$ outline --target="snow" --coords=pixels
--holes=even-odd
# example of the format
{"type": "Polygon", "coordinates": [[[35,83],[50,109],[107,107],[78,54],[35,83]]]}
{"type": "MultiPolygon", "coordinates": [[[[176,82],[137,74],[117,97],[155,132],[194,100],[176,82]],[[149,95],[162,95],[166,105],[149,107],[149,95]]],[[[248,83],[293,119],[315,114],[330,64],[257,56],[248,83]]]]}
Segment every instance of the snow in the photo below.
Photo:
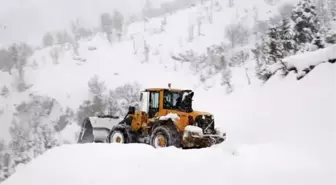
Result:
{"type": "Polygon", "coordinates": [[[191,125],[189,125],[185,127],[185,131],[188,132],[195,133],[201,136],[202,134],[203,136],[203,133],[202,128],[195,126],[191,125]]]}
{"type": "Polygon", "coordinates": [[[73,122],[69,124],[60,132],[59,137],[63,144],[64,143],[68,143],[70,144],[77,143],[80,131],[81,131],[81,127],[75,122],[73,122]]]}
{"type": "Polygon", "coordinates": [[[307,52],[287,57],[288,58],[283,59],[283,61],[287,66],[289,68],[296,68],[299,72],[304,70],[310,67],[311,66],[315,66],[319,64],[324,62],[328,62],[329,60],[336,59],[336,43],[325,48],[316,50],[315,51],[307,52]]]}
{"type": "Polygon", "coordinates": [[[159,117],[159,120],[169,120],[170,119],[175,122],[175,121],[180,119],[180,118],[177,114],[173,113],[170,113],[164,116],[159,117]]]}
{"type": "Polygon", "coordinates": [[[308,76],[297,82],[294,72],[285,78],[274,76],[262,87],[250,87],[229,96],[222,96],[214,91],[202,93],[210,95],[199,99],[206,99],[202,104],[203,108],[214,113],[216,123],[225,128],[228,135],[227,141],[221,144],[210,148],[197,150],[182,150],[171,147],[160,149],[156,149],[146,144],[130,144],[126,145],[114,144],[86,144],[64,145],[50,150],[23,167],[9,178],[1,185],[15,185],[24,182],[28,185],[91,184],[103,185],[112,183],[121,184],[155,184],[159,183],[164,185],[179,184],[222,184],[239,185],[248,183],[261,185],[272,184],[314,185],[319,184],[331,185],[335,184],[335,164],[336,148],[335,128],[336,118],[334,114],[336,110],[336,65],[328,63],[319,64],[308,76]],[[133,157],[136,152],[137,157],[133,157]]]}
{"type": "MultiPolygon", "coordinates": [[[[227,133],[227,141],[219,145],[207,149],[182,151],[175,148],[154,149],[150,146],[138,144],[123,145],[111,144],[102,144],[64,145],[48,151],[28,164],[19,166],[16,173],[0,185],[15,185],[24,183],[28,185],[57,184],[69,185],[78,184],[146,184],[224,184],[236,185],[247,184],[291,184],[296,185],[335,184],[335,133],[336,89],[335,64],[325,63],[329,59],[335,56],[335,44],[325,49],[286,58],[285,62],[301,71],[312,65],[318,65],[305,77],[298,82],[293,71],[286,77],[274,76],[261,87],[252,76],[252,84],[248,86],[244,68],[232,67],[232,81],[235,91],[229,96],[225,96],[224,87],[220,85],[222,74],[215,74],[201,85],[199,81],[199,77],[191,72],[187,63],[178,63],[171,59],[172,54],[192,50],[199,54],[205,53],[207,47],[224,42],[224,28],[232,22],[243,21],[248,27],[252,26],[251,15],[255,9],[259,10],[259,20],[266,20],[279,7],[266,5],[263,0],[251,1],[235,0],[236,8],[227,8],[227,1],[222,1],[223,7],[222,11],[213,13],[213,24],[208,23],[205,18],[202,24],[202,36],[196,36],[193,41],[188,42],[188,22],[200,7],[189,8],[167,16],[167,24],[163,32],[158,32],[162,18],[151,19],[147,25],[148,31],[143,32],[143,21],[131,24],[128,32],[121,42],[110,45],[101,33],[87,40],[80,41],[79,56],[76,56],[70,47],[55,46],[35,51],[25,71],[25,78],[28,84],[33,84],[30,90],[20,94],[14,90],[16,71],[12,76],[0,71],[0,89],[4,84],[12,91],[7,98],[0,97],[0,137],[9,138],[8,128],[16,110],[16,105],[28,99],[30,93],[50,96],[59,103],[53,109],[52,120],[57,122],[61,109],[68,107],[75,111],[83,100],[89,97],[87,83],[96,73],[108,88],[112,89],[126,83],[140,82],[142,87],[166,87],[169,82],[173,88],[192,89],[195,93],[193,104],[195,110],[205,110],[214,114],[216,126],[227,133]],[[149,62],[144,61],[142,47],[145,39],[150,48],[149,62]],[[54,64],[49,52],[54,50],[60,50],[59,64],[54,64]],[[133,43],[130,38],[135,33],[138,49],[137,53],[133,55],[133,43]],[[38,65],[33,67],[34,61],[38,65]]],[[[76,143],[80,127],[73,121],[59,134],[64,143],[76,143]]],[[[159,119],[178,119],[177,114],[169,114],[159,119]]],[[[200,130],[188,125],[187,130],[195,131],[200,130]]],[[[87,15],[95,19],[96,10],[87,15]]],[[[79,14],[88,13],[82,9],[79,14]]],[[[273,66],[275,71],[278,66],[273,66]]]]}

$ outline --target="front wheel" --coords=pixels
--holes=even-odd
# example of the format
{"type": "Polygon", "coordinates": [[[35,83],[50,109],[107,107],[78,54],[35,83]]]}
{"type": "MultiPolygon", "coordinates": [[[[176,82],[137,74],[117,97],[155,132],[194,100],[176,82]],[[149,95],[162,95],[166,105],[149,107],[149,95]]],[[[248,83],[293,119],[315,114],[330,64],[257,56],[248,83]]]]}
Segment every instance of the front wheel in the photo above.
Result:
{"type": "Polygon", "coordinates": [[[151,134],[150,143],[153,147],[158,148],[173,146],[179,148],[180,146],[181,137],[179,133],[175,128],[170,125],[162,125],[157,127],[156,127],[151,134]]]}
{"type": "Polygon", "coordinates": [[[126,125],[117,125],[112,128],[108,138],[108,142],[111,143],[122,143],[124,144],[129,143],[133,143],[136,141],[136,137],[135,136],[132,132],[130,126],[126,125]]]}
{"type": "Polygon", "coordinates": [[[123,133],[119,131],[115,131],[111,133],[110,138],[110,143],[125,143],[125,137],[123,133]]]}

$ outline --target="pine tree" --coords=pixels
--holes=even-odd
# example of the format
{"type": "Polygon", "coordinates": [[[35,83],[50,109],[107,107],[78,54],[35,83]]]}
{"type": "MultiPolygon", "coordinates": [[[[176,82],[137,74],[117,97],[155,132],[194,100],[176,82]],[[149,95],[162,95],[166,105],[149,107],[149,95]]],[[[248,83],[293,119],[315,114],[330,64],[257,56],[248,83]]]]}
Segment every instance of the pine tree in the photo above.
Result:
{"type": "Polygon", "coordinates": [[[266,41],[266,46],[265,48],[267,55],[268,60],[267,58],[268,63],[273,64],[277,62],[283,57],[283,52],[282,54],[283,49],[282,42],[280,39],[280,32],[279,27],[275,26],[270,28],[267,34],[266,41]]]}
{"type": "Polygon", "coordinates": [[[290,56],[290,55],[294,54],[295,48],[297,47],[295,44],[294,39],[294,35],[293,28],[289,19],[285,18],[286,19],[283,19],[279,29],[280,38],[282,46],[282,57],[290,56]]]}
{"type": "Polygon", "coordinates": [[[314,4],[309,0],[300,0],[296,7],[294,9],[291,17],[295,24],[294,29],[295,34],[294,39],[298,46],[298,48],[296,48],[296,51],[303,50],[306,46],[306,44],[311,44],[314,39],[316,37],[320,30],[319,26],[319,22],[317,18],[316,8],[314,4]]]}

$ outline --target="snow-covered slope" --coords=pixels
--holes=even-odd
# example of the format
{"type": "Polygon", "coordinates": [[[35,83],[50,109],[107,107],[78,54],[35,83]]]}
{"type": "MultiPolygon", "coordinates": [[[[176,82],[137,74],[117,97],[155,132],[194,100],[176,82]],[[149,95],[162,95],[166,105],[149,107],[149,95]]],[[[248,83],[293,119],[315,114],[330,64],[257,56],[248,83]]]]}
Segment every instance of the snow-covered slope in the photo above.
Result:
{"type": "MultiPolygon", "coordinates": [[[[199,4],[192,8],[175,12],[167,17],[167,23],[161,31],[161,23],[163,17],[150,19],[146,24],[146,32],[143,22],[135,22],[127,28],[121,42],[115,41],[110,45],[105,36],[101,34],[94,35],[92,38],[84,39],[79,42],[79,56],[76,56],[71,46],[67,44],[63,46],[56,45],[35,51],[24,70],[24,79],[31,88],[23,93],[16,92],[15,87],[19,74],[13,68],[11,76],[6,72],[0,72],[1,82],[0,87],[7,86],[10,92],[7,98],[1,98],[0,109],[4,114],[0,114],[1,119],[9,120],[0,126],[0,137],[8,138],[8,128],[17,105],[28,99],[30,94],[46,95],[55,99],[63,109],[69,108],[76,112],[83,100],[89,99],[88,86],[88,80],[97,74],[100,80],[104,81],[109,90],[123,84],[136,81],[140,83],[142,88],[151,87],[166,87],[168,83],[172,83],[173,88],[188,88],[196,90],[203,87],[208,89],[220,85],[221,81],[221,74],[216,75],[201,84],[199,74],[193,73],[190,69],[190,64],[178,62],[172,59],[172,55],[177,55],[181,52],[192,50],[198,54],[204,54],[209,46],[226,42],[224,31],[225,26],[238,20],[243,20],[251,28],[251,20],[257,9],[260,19],[266,19],[277,11],[278,6],[267,5],[263,0],[256,1],[235,1],[235,7],[228,7],[226,1],[218,1],[219,5],[213,5],[212,13],[210,9],[211,1],[207,1],[203,5],[199,4]],[[188,40],[189,36],[188,29],[189,25],[195,25],[193,41],[188,40]],[[149,46],[149,57],[147,62],[144,61],[144,41],[149,46]],[[201,35],[197,37],[197,19],[202,19],[201,35]],[[213,22],[208,21],[211,13],[213,22]]],[[[244,69],[233,69],[232,82],[237,89],[247,86],[244,69]]],[[[251,74],[252,83],[257,82],[251,74]]],[[[206,71],[206,67],[200,70],[206,71]]],[[[224,87],[221,91],[224,95],[224,87]]]]}
{"type": "Polygon", "coordinates": [[[212,148],[197,150],[181,150],[173,148],[155,149],[146,145],[93,144],[71,145],[66,145],[52,149],[25,166],[20,166],[15,174],[14,174],[1,185],[15,185],[24,183],[28,185],[39,185],[48,184],[53,185],[94,184],[98,185],[117,184],[160,184],[164,185],[179,184],[192,184],[196,185],[207,184],[217,185],[226,184],[232,185],[253,184],[266,185],[273,184],[314,185],[318,184],[331,185],[336,184],[335,175],[336,137],[335,139],[336,119],[335,115],[336,107],[336,64],[324,63],[318,66],[299,82],[293,72],[285,78],[278,76],[272,77],[270,81],[262,87],[251,87],[227,97],[222,96],[214,91],[210,93],[204,92],[200,98],[205,101],[201,103],[203,108],[207,108],[215,113],[217,124],[225,127],[228,134],[228,141],[212,148]]]}

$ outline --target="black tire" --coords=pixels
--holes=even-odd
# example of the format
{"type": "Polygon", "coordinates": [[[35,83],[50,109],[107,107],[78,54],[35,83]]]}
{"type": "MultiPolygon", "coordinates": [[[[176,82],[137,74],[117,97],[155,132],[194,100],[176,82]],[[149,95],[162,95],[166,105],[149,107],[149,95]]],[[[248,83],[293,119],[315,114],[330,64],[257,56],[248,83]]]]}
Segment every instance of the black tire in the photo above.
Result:
{"type": "Polygon", "coordinates": [[[108,137],[107,140],[110,143],[115,143],[116,141],[114,136],[122,136],[120,144],[121,143],[125,144],[130,143],[135,143],[136,141],[136,137],[134,133],[132,132],[131,127],[127,125],[119,124],[120,125],[116,125],[112,128],[108,137]]]}
{"type": "Polygon", "coordinates": [[[160,125],[154,128],[154,129],[151,134],[150,139],[150,145],[151,145],[155,148],[161,147],[156,144],[157,141],[155,140],[159,137],[164,137],[164,138],[166,142],[165,146],[160,146],[163,147],[167,147],[174,146],[178,148],[180,148],[181,144],[181,135],[173,125],[169,124],[163,124],[165,125],[160,125]]]}

